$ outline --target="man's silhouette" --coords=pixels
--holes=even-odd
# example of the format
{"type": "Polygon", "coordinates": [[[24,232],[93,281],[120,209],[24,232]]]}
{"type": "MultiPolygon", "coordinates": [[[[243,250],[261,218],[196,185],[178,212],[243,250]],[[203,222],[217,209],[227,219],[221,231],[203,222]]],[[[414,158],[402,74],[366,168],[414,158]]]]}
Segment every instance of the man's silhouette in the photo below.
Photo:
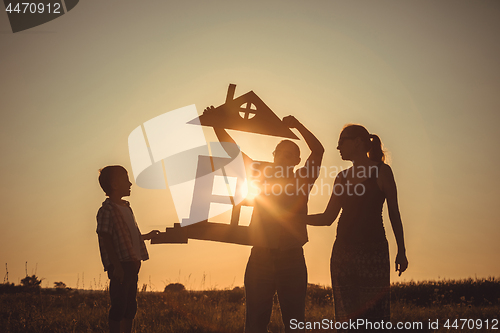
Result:
{"type": "MultiPolygon", "coordinates": [[[[306,224],[292,218],[298,214],[307,214],[307,205],[309,193],[318,175],[324,151],[323,147],[316,137],[293,116],[283,118],[283,123],[290,128],[297,128],[312,151],[304,166],[294,172],[294,167],[300,163],[300,148],[291,140],[283,140],[275,147],[273,163],[256,162],[243,153],[247,173],[251,173],[253,184],[258,187],[259,193],[254,200],[254,208],[249,228],[253,246],[245,274],[246,314],[245,333],[267,332],[267,327],[271,317],[274,296],[277,291],[286,332],[291,332],[290,320],[304,321],[306,291],[307,287],[307,271],[302,246],[308,241],[306,224]]],[[[234,142],[225,129],[213,127],[220,142],[234,142]]],[[[205,109],[204,115],[214,111],[214,107],[205,109]]]]}

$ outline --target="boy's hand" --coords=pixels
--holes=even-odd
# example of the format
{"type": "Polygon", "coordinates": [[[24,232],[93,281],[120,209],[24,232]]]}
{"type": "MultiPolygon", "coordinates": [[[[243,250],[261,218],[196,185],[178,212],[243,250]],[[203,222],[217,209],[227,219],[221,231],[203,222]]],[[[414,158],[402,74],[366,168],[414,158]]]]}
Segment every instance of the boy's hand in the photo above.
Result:
{"type": "Polygon", "coordinates": [[[289,128],[296,128],[302,124],[293,116],[289,115],[289,116],[283,118],[282,123],[289,128]]]}
{"type": "Polygon", "coordinates": [[[153,230],[147,234],[143,235],[142,236],[144,240],[151,240],[151,239],[161,233],[160,232],[159,230],[153,230]]]}

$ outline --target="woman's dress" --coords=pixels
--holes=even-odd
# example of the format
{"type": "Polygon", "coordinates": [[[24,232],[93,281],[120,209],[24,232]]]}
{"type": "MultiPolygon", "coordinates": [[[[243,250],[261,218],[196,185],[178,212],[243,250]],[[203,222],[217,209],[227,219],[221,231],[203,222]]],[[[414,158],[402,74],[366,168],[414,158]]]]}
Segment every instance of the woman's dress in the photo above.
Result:
{"type": "Polygon", "coordinates": [[[377,184],[377,178],[381,163],[375,167],[370,168],[371,173],[365,181],[354,186],[343,177],[340,183],[344,186],[334,188],[335,194],[341,198],[342,212],[338,223],[336,240],[333,247],[331,261],[331,275],[334,300],[336,321],[346,321],[360,318],[372,321],[388,321],[390,317],[390,269],[388,245],[382,220],[382,210],[385,196],[377,184]],[[344,192],[340,194],[341,187],[344,192]]]}

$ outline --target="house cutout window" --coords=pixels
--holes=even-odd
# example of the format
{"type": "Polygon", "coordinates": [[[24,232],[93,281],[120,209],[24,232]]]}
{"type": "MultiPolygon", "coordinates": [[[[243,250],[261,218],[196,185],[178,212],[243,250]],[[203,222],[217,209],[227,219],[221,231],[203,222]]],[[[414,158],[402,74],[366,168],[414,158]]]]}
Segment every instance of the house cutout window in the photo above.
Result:
{"type": "Polygon", "coordinates": [[[251,111],[256,111],[257,109],[254,103],[248,102],[249,103],[245,103],[240,106],[240,109],[244,109],[244,111],[240,111],[239,114],[241,118],[246,119],[253,119],[251,118],[255,117],[256,113],[251,111]]]}
{"type": "Polygon", "coordinates": [[[238,225],[243,226],[249,226],[251,221],[251,219],[253,212],[253,207],[249,206],[241,206],[241,208],[239,218],[238,225]]]}
{"type": "Polygon", "coordinates": [[[218,223],[230,225],[231,223],[231,217],[232,213],[233,205],[229,204],[217,203],[211,202],[210,204],[209,213],[209,217],[208,222],[218,223]]]}
{"type": "Polygon", "coordinates": [[[212,195],[229,196],[234,196],[236,189],[237,177],[233,177],[229,176],[225,177],[223,176],[215,175],[214,178],[212,190],[212,195]],[[227,184],[226,182],[227,179],[227,184]]]}

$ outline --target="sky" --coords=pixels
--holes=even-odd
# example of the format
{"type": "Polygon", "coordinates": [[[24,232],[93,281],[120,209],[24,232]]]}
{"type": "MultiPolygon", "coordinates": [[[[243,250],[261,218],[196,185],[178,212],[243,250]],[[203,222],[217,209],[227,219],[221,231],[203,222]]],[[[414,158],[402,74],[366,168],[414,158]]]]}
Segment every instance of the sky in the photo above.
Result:
{"type": "MultiPolygon", "coordinates": [[[[65,15],[43,25],[13,34],[6,13],[0,13],[0,178],[1,182],[0,263],[7,266],[9,282],[19,283],[26,273],[43,277],[42,287],[51,287],[57,280],[73,287],[101,289],[106,283],[97,245],[96,213],[105,197],[97,182],[98,168],[119,163],[129,170],[133,184],[130,202],[142,232],[170,227],[178,221],[170,191],[142,189],[133,182],[127,136],[144,122],[166,112],[194,104],[200,114],[208,105],[223,105],[229,83],[237,84],[235,97],[252,90],[281,118],[292,114],[319,138],[326,150],[323,165],[329,168],[347,168],[351,164],[341,160],[336,147],[341,128],[348,123],[360,123],[383,140],[395,176],[410,268],[400,277],[391,272],[391,282],[445,279],[500,277],[498,261],[500,225],[496,212],[500,183],[498,175],[500,132],[497,128],[500,118],[500,2],[451,0],[415,2],[390,0],[368,1],[147,1],[85,0],[65,15]]],[[[143,263],[138,284],[148,284],[148,290],[161,291],[168,283],[181,282],[189,289],[230,288],[243,285],[243,277],[250,250],[248,246],[192,240],[187,244],[148,244],[150,260],[143,263]]],[[[329,227],[308,227],[309,241],[304,247],[310,283],[330,286],[329,258],[336,233],[336,223],[329,227]]],[[[272,148],[279,139],[232,131],[231,135],[248,155],[257,160],[272,160],[272,148]]],[[[328,184],[333,183],[333,176],[326,172],[317,182],[326,185],[309,199],[309,213],[322,213],[329,199],[328,184]]],[[[397,247],[384,206],[384,223],[389,243],[392,269],[397,247]]],[[[310,153],[303,141],[298,141],[304,161],[310,153]]],[[[207,140],[216,140],[211,128],[203,129],[207,140]]]]}

